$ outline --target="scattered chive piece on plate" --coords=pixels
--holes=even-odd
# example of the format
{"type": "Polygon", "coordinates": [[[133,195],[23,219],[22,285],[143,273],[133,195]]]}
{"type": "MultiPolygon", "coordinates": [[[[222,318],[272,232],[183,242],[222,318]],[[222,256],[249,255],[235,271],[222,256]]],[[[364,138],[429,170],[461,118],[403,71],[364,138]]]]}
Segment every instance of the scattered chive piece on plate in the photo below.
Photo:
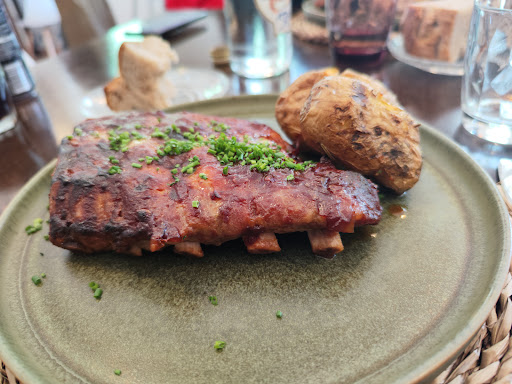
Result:
{"type": "Polygon", "coordinates": [[[92,281],[92,282],[89,283],[89,287],[94,291],[99,288],[99,285],[96,283],[92,281]]]}
{"type": "Polygon", "coordinates": [[[100,299],[102,295],[103,291],[101,288],[97,288],[95,291],[93,296],[97,299],[100,299]]]}
{"type": "Polygon", "coordinates": [[[283,315],[282,311],[278,310],[276,313],[276,317],[280,319],[280,317],[281,319],[283,315]]]}
{"type": "Polygon", "coordinates": [[[208,178],[206,174],[204,173],[200,173],[199,176],[201,179],[207,180],[208,178]]]}
{"type": "Polygon", "coordinates": [[[41,278],[39,276],[35,275],[31,277],[32,280],[35,285],[40,285],[42,282],[41,278]]]}
{"type": "Polygon", "coordinates": [[[137,163],[132,163],[131,166],[135,168],[139,168],[138,169],[142,168],[142,165],[137,163]]]}
{"type": "Polygon", "coordinates": [[[228,175],[228,172],[229,168],[230,167],[226,166],[223,168],[223,175],[228,175]]]}
{"type": "Polygon", "coordinates": [[[46,278],[46,274],[45,273],[41,273],[41,276],[42,278],[46,278]]]}
{"type": "Polygon", "coordinates": [[[121,374],[121,370],[117,369],[115,371],[114,369],[114,374],[118,376],[122,375],[121,374]]]}
{"type": "Polygon", "coordinates": [[[192,207],[194,208],[198,208],[199,206],[199,201],[192,201],[192,207]]]}
{"type": "Polygon", "coordinates": [[[226,344],[226,342],[222,341],[215,341],[214,348],[217,350],[223,350],[225,348],[226,344]]]}
{"type": "Polygon", "coordinates": [[[29,225],[25,228],[26,233],[29,235],[30,235],[42,229],[43,219],[39,218],[35,218],[37,219],[34,219],[33,224],[29,225]]]}
{"type": "Polygon", "coordinates": [[[49,235],[44,235],[44,239],[47,241],[49,241],[49,235]]]}
{"type": "Polygon", "coordinates": [[[209,296],[209,300],[212,305],[217,306],[218,304],[218,300],[216,296],[209,296]]]}
{"type": "Polygon", "coordinates": [[[293,174],[289,174],[286,178],[287,181],[291,181],[294,180],[294,176],[293,174]]]}

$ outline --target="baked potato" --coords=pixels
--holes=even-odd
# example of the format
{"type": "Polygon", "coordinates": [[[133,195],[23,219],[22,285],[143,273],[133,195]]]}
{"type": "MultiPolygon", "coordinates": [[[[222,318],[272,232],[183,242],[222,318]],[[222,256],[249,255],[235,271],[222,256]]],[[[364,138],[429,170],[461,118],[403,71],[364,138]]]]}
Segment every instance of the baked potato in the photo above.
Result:
{"type": "Polygon", "coordinates": [[[418,126],[404,110],[392,104],[392,100],[385,92],[377,91],[366,82],[347,76],[330,76],[318,81],[313,87],[300,113],[300,142],[304,142],[307,147],[326,155],[345,168],[355,170],[400,194],[409,189],[418,181],[422,164],[422,158],[419,144],[420,138],[418,126]]]}
{"type": "Polygon", "coordinates": [[[325,77],[338,74],[338,69],[334,68],[328,68],[320,70],[307,72],[296,79],[286,90],[282,92],[276,103],[275,110],[276,119],[279,124],[288,137],[295,142],[300,134],[300,112],[314,84],[325,77]]]}
{"type": "Polygon", "coordinates": [[[340,75],[346,77],[354,79],[361,81],[365,83],[372,88],[378,93],[382,94],[383,98],[390,104],[400,105],[395,95],[380,81],[375,78],[363,73],[358,72],[353,70],[349,68],[344,70],[340,75]]]}

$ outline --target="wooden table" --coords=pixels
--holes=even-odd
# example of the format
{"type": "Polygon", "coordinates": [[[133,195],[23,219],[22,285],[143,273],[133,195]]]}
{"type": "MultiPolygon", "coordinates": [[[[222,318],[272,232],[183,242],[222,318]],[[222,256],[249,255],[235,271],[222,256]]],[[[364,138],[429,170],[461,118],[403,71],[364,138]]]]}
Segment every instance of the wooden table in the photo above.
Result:
{"type": "MultiPolygon", "coordinates": [[[[135,22],[112,29],[105,37],[36,64],[31,70],[35,79],[40,98],[48,113],[53,129],[47,124],[45,114],[37,100],[30,102],[24,107],[23,118],[25,125],[0,136],[0,211],[29,178],[40,168],[57,155],[57,143],[65,136],[71,133],[74,125],[85,118],[80,107],[82,98],[91,90],[103,85],[118,74],[117,52],[122,41],[141,38],[125,35],[125,31],[135,27],[139,24],[135,22]]],[[[461,126],[460,94],[461,78],[429,74],[388,57],[380,67],[372,69],[354,68],[370,73],[383,81],[393,91],[406,109],[420,121],[432,126],[457,142],[495,179],[498,160],[502,157],[512,157],[512,148],[490,144],[468,134],[461,126]]],[[[228,74],[230,81],[230,95],[280,92],[301,74],[309,70],[328,66],[332,64],[328,48],[294,39],[294,56],[289,72],[276,78],[261,80],[244,79],[230,73],[228,68],[222,69],[228,74]]],[[[171,44],[177,51],[182,65],[200,68],[212,68],[209,53],[211,49],[224,43],[225,30],[221,13],[212,12],[209,17],[195,24],[176,37],[170,38],[171,44]]]]}

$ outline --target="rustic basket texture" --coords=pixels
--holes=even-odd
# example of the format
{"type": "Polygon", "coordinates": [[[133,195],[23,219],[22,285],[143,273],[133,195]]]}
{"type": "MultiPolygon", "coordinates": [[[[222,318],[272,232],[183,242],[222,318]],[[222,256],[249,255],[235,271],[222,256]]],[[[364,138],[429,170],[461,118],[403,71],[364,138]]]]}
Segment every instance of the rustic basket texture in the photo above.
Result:
{"type": "MultiPolygon", "coordinates": [[[[512,341],[511,337],[512,319],[512,303],[511,299],[512,293],[512,265],[511,263],[504,287],[496,304],[485,322],[481,327],[474,338],[460,355],[431,384],[484,384],[488,383],[499,384],[512,383],[512,341]]],[[[0,359],[0,384],[16,384],[20,383],[0,359]]],[[[512,217],[512,206],[508,206],[509,213],[512,217]]],[[[499,184],[498,189],[503,193],[499,184]]]]}

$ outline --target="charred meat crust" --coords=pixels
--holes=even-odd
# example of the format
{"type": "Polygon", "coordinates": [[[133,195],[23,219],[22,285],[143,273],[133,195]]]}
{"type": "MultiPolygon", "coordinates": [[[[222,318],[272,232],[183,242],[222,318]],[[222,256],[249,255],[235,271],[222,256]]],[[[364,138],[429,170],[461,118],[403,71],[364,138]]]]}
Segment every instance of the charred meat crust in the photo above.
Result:
{"type": "Polygon", "coordinates": [[[274,131],[265,125],[232,118],[225,118],[186,113],[169,115],[160,113],[134,113],[117,117],[88,120],[78,126],[73,137],[63,140],[57,166],[52,177],[50,196],[50,240],[56,245],[67,249],[86,252],[113,251],[123,253],[140,254],[142,249],[155,251],[165,246],[185,241],[217,245],[236,238],[263,233],[283,233],[312,230],[351,232],[354,226],[379,223],[382,210],[375,185],[357,173],[337,170],[327,159],[304,171],[294,171],[294,180],[287,180],[290,169],[271,169],[267,172],[258,172],[245,165],[231,165],[227,175],[223,174],[223,166],[203,145],[176,156],[164,156],[148,164],[141,162],[142,168],[136,168],[131,165],[148,155],[153,156],[163,141],[151,136],[157,126],[161,132],[174,124],[182,133],[191,129],[205,137],[220,134],[212,128],[211,120],[228,125],[226,134],[242,140],[246,136],[253,140],[264,140],[275,143],[291,156],[291,147],[274,131]],[[146,139],[131,141],[127,152],[115,151],[109,148],[108,131],[120,127],[120,131],[135,130],[146,139]],[[180,181],[176,183],[172,172],[178,163],[182,168],[194,155],[201,161],[192,174],[178,173],[180,181]],[[108,156],[114,156],[122,172],[109,174],[112,164],[108,156]],[[199,202],[195,208],[192,201],[199,202]],[[204,173],[206,179],[199,176],[204,173]]]}

